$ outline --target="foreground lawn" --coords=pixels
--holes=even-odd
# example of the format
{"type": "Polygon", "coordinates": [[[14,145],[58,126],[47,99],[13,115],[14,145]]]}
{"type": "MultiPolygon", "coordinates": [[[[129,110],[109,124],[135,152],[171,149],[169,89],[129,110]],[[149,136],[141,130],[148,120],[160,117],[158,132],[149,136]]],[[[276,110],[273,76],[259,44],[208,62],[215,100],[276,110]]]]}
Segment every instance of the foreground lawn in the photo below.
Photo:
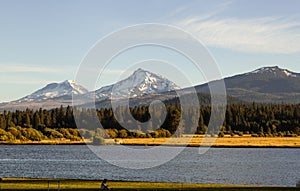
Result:
{"type": "MultiPolygon", "coordinates": [[[[191,184],[169,183],[161,183],[139,182],[108,182],[109,186],[114,190],[198,190],[217,191],[221,190],[230,191],[257,191],[268,191],[281,190],[285,191],[300,190],[299,188],[293,187],[253,187],[249,186],[229,185],[205,184],[191,184]]],[[[23,190],[43,191],[48,190],[48,179],[2,179],[0,186],[0,191],[5,190],[9,191],[16,190],[14,191],[23,190]]],[[[95,191],[99,191],[101,181],[79,180],[60,180],[60,190],[68,191],[69,190],[84,191],[82,190],[95,191]]],[[[57,180],[51,180],[50,185],[50,191],[58,190],[58,185],[57,180]]]]}

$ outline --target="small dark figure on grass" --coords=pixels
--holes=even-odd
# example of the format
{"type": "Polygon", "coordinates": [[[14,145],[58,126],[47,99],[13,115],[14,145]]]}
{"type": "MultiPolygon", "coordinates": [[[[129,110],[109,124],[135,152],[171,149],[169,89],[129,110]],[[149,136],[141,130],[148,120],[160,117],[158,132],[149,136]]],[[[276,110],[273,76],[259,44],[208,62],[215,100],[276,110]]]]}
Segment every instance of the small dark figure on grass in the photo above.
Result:
{"type": "Polygon", "coordinates": [[[103,190],[112,190],[108,187],[107,183],[107,179],[104,179],[101,184],[101,185],[100,189],[103,190]]]}

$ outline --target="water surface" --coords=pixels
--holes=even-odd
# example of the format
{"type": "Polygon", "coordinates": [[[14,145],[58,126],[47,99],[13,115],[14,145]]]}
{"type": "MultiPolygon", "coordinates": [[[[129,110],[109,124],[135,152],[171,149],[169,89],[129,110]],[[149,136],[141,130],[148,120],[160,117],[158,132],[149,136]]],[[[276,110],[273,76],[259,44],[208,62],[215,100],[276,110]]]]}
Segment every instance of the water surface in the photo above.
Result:
{"type": "MultiPolygon", "coordinates": [[[[20,177],[43,178],[61,178],[84,179],[102,179],[132,181],[149,181],[172,182],[205,183],[230,184],[272,185],[289,186],[295,186],[296,182],[300,179],[300,149],[268,148],[212,148],[203,155],[199,155],[199,148],[188,147],[182,153],[172,160],[160,166],[148,169],[136,170],[126,169],[114,166],[100,159],[84,145],[0,145],[0,177],[20,177]]],[[[99,150],[113,149],[118,146],[100,146],[99,150]]]]}

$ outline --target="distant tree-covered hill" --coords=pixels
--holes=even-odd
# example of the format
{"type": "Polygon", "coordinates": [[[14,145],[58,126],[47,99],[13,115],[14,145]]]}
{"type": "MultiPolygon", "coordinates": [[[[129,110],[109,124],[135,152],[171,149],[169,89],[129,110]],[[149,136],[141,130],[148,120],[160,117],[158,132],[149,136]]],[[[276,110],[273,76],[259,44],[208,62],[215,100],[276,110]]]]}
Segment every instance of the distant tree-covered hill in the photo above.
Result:
{"type": "MultiPolygon", "coordinates": [[[[274,67],[264,67],[251,72],[246,73],[226,78],[224,80],[226,86],[227,94],[245,101],[254,102],[252,101],[263,103],[279,103],[283,102],[290,103],[300,103],[300,74],[283,69],[276,66],[274,67]]],[[[203,84],[196,87],[197,92],[201,92],[208,93],[209,91],[208,84],[203,84]]]]}

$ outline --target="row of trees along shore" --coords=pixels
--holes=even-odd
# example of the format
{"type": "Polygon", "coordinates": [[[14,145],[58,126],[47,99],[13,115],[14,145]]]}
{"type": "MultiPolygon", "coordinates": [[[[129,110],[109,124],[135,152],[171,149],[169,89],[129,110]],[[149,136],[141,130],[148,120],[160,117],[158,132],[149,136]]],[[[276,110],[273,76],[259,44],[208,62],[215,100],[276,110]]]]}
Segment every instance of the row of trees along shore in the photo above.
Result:
{"type": "Polygon", "coordinates": [[[227,106],[224,122],[222,126],[211,129],[207,132],[207,127],[209,123],[211,111],[211,106],[201,106],[198,116],[194,114],[197,113],[193,107],[185,108],[183,112],[178,104],[172,105],[166,105],[167,112],[165,120],[163,121],[162,110],[158,109],[149,111],[149,107],[143,106],[130,108],[128,112],[125,107],[118,107],[115,112],[121,114],[123,120],[127,120],[126,116],[131,115],[135,118],[125,122],[133,130],[124,129],[117,120],[112,109],[105,108],[96,110],[88,109],[76,110],[69,106],[48,110],[43,109],[35,110],[27,109],[23,111],[18,110],[14,111],[5,111],[0,114],[0,141],[10,141],[19,140],[23,141],[30,140],[34,141],[60,139],[82,140],[82,138],[91,139],[108,135],[112,138],[124,138],[137,137],[141,138],[162,137],[170,137],[173,133],[177,136],[181,136],[181,134],[208,134],[221,137],[227,135],[238,135],[249,134],[254,137],[291,136],[300,136],[300,104],[273,104],[265,105],[253,103],[254,104],[233,104],[227,106]],[[145,127],[136,121],[145,122],[150,120],[150,113],[153,113],[152,118],[153,123],[150,123],[145,127]],[[102,128],[89,124],[89,122],[94,122],[99,120],[106,133],[105,135],[102,128]],[[80,116],[76,122],[74,117],[73,112],[80,116]],[[180,124],[181,116],[184,120],[180,124]]]}

